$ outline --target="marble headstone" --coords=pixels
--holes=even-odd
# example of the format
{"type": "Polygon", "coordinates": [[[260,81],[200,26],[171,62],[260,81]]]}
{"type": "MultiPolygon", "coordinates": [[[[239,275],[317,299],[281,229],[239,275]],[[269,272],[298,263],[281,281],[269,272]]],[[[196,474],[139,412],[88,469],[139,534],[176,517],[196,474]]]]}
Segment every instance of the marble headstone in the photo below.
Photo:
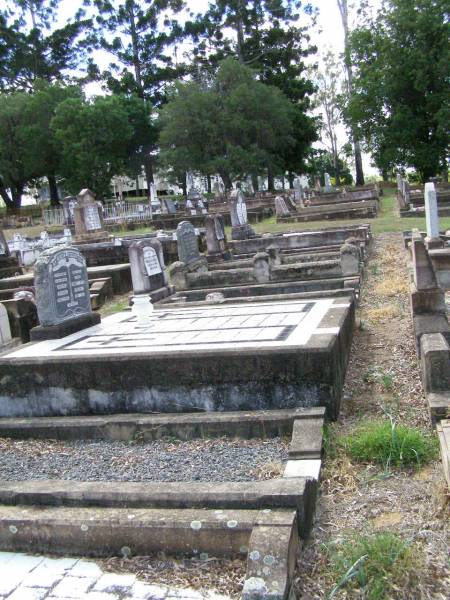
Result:
{"type": "Polygon", "coordinates": [[[162,244],[157,240],[144,239],[131,244],[129,248],[129,254],[132,282],[134,294],[139,294],[149,292],[166,286],[168,281],[165,269],[162,244]]]}
{"type": "Polygon", "coordinates": [[[328,173],[324,173],[325,191],[328,192],[332,191],[331,179],[329,174],[328,173]]]}
{"type": "Polygon", "coordinates": [[[10,256],[10,254],[7,242],[4,234],[2,230],[0,230],[0,259],[3,258],[10,256]]]}
{"type": "Polygon", "coordinates": [[[11,331],[7,311],[3,304],[0,303],[0,348],[12,341],[11,331]]]}
{"type": "Polygon", "coordinates": [[[208,255],[213,256],[227,252],[227,247],[224,222],[222,215],[218,214],[207,216],[205,220],[206,238],[207,249],[208,255]]]}
{"type": "Polygon", "coordinates": [[[426,227],[427,231],[427,245],[431,242],[434,244],[439,243],[440,245],[439,228],[439,216],[438,211],[437,196],[434,183],[430,182],[426,182],[424,191],[425,201],[426,227]]]}
{"type": "Polygon", "coordinates": [[[231,222],[232,226],[232,239],[236,240],[239,239],[247,239],[255,236],[255,233],[248,223],[247,210],[242,189],[236,189],[231,192],[229,201],[231,222]]]}
{"type": "Polygon", "coordinates": [[[200,254],[198,246],[198,242],[194,227],[189,221],[182,221],[177,227],[177,240],[179,260],[187,265],[200,259],[200,254]]]}
{"type": "Polygon", "coordinates": [[[38,315],[41,326],[47,327],[57,325],[71,319],[90,314],[91,310],[90,293],[85,259],[76,248],[50,248],[42,253],[36,262],[34,272],[35,278],[36,300],[38,315]]]}
{"type": "Polygon", "coordinates": [[[107,232],[103,230],[103,221],[99,204],[95,201],[95,194],[88,189],[82,189],[78,195],[76,204],[74,208],[74,215],[76,242],[85,241],[102,238],[108,238],[107,232]]]}
{"type": "Polygon", "coordinates": [[[276,196],[275,199],[275,207],[276,215],[277,217],[281,217],[290,216],[290,211],[283,197],[281,196],[276,196]]]}

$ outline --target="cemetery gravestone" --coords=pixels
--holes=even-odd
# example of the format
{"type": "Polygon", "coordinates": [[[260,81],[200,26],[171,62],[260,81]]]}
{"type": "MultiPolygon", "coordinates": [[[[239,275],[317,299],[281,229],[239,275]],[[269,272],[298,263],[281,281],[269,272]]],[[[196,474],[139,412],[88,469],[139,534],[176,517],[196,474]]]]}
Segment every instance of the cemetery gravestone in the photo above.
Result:
{"type": "Polygon", "coordinates": [[[438,212],[437,197],[434,183],[430,182],[426,182],[424,191],[425,201],[426,227],[427,231],[426,244],[429,249],[443,246],[443,242],[439,236],[439,217],[438,212]]]}
{"type": "Polygon", "coordinates": [[[9,277],[22,272],[22,269],[16,256],[12,256],[9,249],[8,243],[6,239],[2,230],[0,228],[0,279],[5,277],[9,277]]]}
{"type": "Polygon", "coordinates": [[[245,239],[251,237],[255,237],[255,233],[248,223],[247,214],[247,210],[242,190],[236,189],[231,192],[230,197],[230,212],[232,228],[232,240],[245,239]]]}
{"type": "Polygon", "coordinates": [[[304,207],[303,202],[303,188],[300,181],[300,178],[296,177],[294,181],[294,200],[296,204],[297,205],[301,208],[303,208],[304,207]]]}
{"type": "Polygon", "coordinates": [[[186,206],[185,204],[186,211],[185,211],[187,215],[195,215],[198,213],[197,212],[193,203],[191,199],[188,197],[186,201],[186,206]]]}
{"type": "Polygon", "coordinates": [[[214,259],[227,259],[231,256],[227,249],[227,242],[225,232],[224,220],[221,214],[208,215],[205,220],[206,240],[208,256],[214,259]]]}
{"type": "Polygon", "coordinates": [[[103,223],[99,206],[95,200],[95,195],[88,189],[82,189],[77,198],[77,202],[74,208],[75,236],[75,242],[78,243],[98,241],[107,241],[109,236],[103,228],[103,223]]]}
{"type": "Polygon", "coordinates": [[[276,215],[277,217],[281,217],[290,216],[290,210],[289,210],[283,197],[281,196],[276,196],[275,201],[275,207],[276,215]]]}
{"type": "Polygon", "coordinates": [[[151,292],[168,286],[168,281],[165,269],[162,245],[158,240],[147,240],[138,241],[131,244],[129,248],[129,255],[133,289],[134,294],[147,294],[151,292]]]}
{"type": "Polygon", "coordinates": [[[161,200],[162,213],[173,215],[176,214],[176,208],[174,203],[171,199],[162,197],[161,200]]]}
{"type": "Polygon", "coordinates": [[[12,339],[10,326],[7,312],[5,307],[0,302],[0,349],[10,343],[12,339]]]}
{"type": "Polygon", "coordinates": [[[325,187],[325,191],[327,192],[331,192],[332,190],[330,175],[327,173],[324,174],[325,187]]]}
{"type": "Polygon", "coordinates": [[[0,257],[6,257],[10,256],[10,254],[8,246],[6,239],[2,230],[0,230],[0,257]]]}
{"type": "Polygon", "coordinates": [[[37,310],[40,326],[31,330],[31,340],[37,340],[59,338],[100,322],[100,315],[92,312],[88,279],[85,259],[77,249],[69,247],[70,248],[52,248],[44,251],[37,260],[34,271],[37,310]]]}
{"type": "Polygon", "coordinates": [[[187,221],[182,221],[177,227],[177,240],[179,261],[185,265],[191,270],[207,270],[205,258],[200,255],[195,229],[191,223],[187,221]]]}

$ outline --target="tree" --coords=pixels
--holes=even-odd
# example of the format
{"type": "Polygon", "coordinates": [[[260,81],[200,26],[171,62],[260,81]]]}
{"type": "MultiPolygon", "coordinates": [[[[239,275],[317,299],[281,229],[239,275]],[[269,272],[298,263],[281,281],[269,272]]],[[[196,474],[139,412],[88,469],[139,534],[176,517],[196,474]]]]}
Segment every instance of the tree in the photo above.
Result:
{"type": "Polygon", "coordinates": [[[94,68],[89,56],[92,40],[89,34],[91,21],[85,18],[83,11],[78,11],[73,21],[69,21],[62,27],[55,27],[60,0],[8,0],[4,9],[0,11],[0,89],[8,91],[26,90],[31,91],[36,80],[44,80],[48,82],[77,80],[73,72],[84,69],[85,75],[78,78],[91,74],[94,68]]]}
{"type": "Polygon", "coordinates": [[[110,193],[110,183],[113,175],[125,172],[127,159],[134,132],[123,99],[117,96],[99,97],[89,101],[79,98],[65,100],[57,108],[51,126],[61,150],[61,160],[60,173],[64,178],[64,185],[71,193],[77,193],[81,188],[89,187],[101,198],[110,193]]]}
{"type": "Polygon", "coordinates": [[[320,149],[312,152],[308,160],[307,171],[312,177],[319,176],[323,186],[325,183],[324,178],[324,174],[327,173],[336,180],[336,185],[340,183],[347,185],[351,185],[353,181],[349,166],[343,158],[338,158],[336,171],[336,166],[335,157],[329,152],[320,149]],[[339,175],[339,183],[338,182],[338,173],[339,175]]]}
{"type": "MultiPolygon", "coordinates": [[[[169,19],[166,12],[171,11],[175,16],[184,6],[183,0],[149,0],[144,3],[137,0],[90,0],[96,11],[97,36],[101,47],[114,57],[114,61],[102,75],[112,93],[137,96],[149,104],[149,108],[156,108],[166,101],[167,86],[183,74],[183,66],[174,62],[172,50],[174,43],[183,36],[183,30],[175,17],[169,19]]],[[[154,180],[153,171],[153,156],[157,147],[157,137],[154,127],[141,147],[140,163],[144,165],[147,182],[151,184],[154,180]]]]}
{"type": "Polygon", "coordinates": [[[7,210],[14,210],[20,207],[22,196],[26,183],[38,175],[33,169],[28,160],[29,154],[29,143],[26,136],[26,128],[28,124],[27,107],[31,97],[27,94],[18,92],[7,96],[3,95],[0,104],[0,194],[5,203],[7,210]]]}
{"type": "Polygon", "coordinates": [[[384,173],[395,165],[415,168],[424,182],[445,167],[449,142],[448,125],[450,118],[448,83],[450,76],[450,61],[448,33],[448,3],[444,0],[388,0],[375,18],[367,17],[365,23],[354,31],[350,39],[351,60],[355,65],[353,89],[347,109],[348,116],[361,133],[367,147],[371,151],[377,165],[384,173]]]}
{"type": "MultiPolygon", "coordinates": [[[[291,186],[293,182],[293,172],[304,168],[304,160],[317,136],[316,120],[307,114],[310,107],[309,96],[315,91],[311,80],[305,77],[306,68],[304,62],[305,57],[315,52],[315,48],[310,45],[307,28],[298,24],[301,12],[301,3],[293,0],[217,0],[209,5],[208,11],[186,26],[186,31],[190,33],[196,44],[194,51],[194,69],[200,71],[198,76],[204,78],[215,72],[220,61],[229,56],[235,56],[241,63],[251,67],[258,75],[259,80],[268,85],[277,87],[283,91],[295,108],[293,144],[280,149],[279,172],[290,171],[291,186]]],[[[302,10],[311,18],[314,13],[310,4],[306,4],[302,10]]],[[[273,188],[273,172],[269,169],[269,188],[273,188]]],[[[254,187],[257,179],[254,173],[254,187]]]]}
{"type": "MultiPolygon", "coordinates": [[[[353,76],[352,65],[350,57],[350,52],[349,39],[350,33],[348,21],[348,5],[347,0],[337,0],[338,7],[341,15],[341,18],[344,31],[344,61],[347,77],[347,92],[349,96],[352,94],[353,88],[353,76]]],[[[351,128],[351,133],[353,141],[355,162],[356,178],[356,185],[364,185],[364,178],[360,145],[360,141],[355,128],[351,128]]]]}
{"type": "Polygon", "coordinates": [[[221,63],[216,76],[207,83],[192,82],[178,85],[176,95],[161,111],[161,127],[160,142],[163,164],[171,166],[175,171],[194,170],[208,174],[219,173],[227,189],[231,189],[232,181],[269,168],[276,169],[279,165],[279,149],[293,143],[293,107],[279,89],[256,81],[254,72],[230,57],[221,63]]]}
{"type": "Polygon", "coordinates": [[[335,58],[331,52],[327,52],[323,57],[322,68],[317,74],[316,82],[317,86],[316,98],[318,103],[322,110],[324,118],[323,125],[324,137],[328,143],[328,149],[332,157],[336,181],[336,185],[340,185],[339,152],[337,137],[337,128],[341,121],[341,105],[340,98],[341,90],[339,72],[339,66],[335,58]]]}

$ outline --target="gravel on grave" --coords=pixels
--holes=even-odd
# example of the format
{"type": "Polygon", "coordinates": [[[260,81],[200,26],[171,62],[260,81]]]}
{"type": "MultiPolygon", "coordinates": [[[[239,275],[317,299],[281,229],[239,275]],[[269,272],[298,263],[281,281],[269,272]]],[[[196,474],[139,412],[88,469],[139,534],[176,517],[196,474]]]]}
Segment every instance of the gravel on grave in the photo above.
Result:
{"type": "Polygon", "coordinates": [[[276,478],[282,475],[283,463],[288,459],[288,443],[280,438],[243,440],[222,438],[216,439],[182,441],[160,440],[147,443],[136,443],[104,441],[17,440],[0,437],[0,480],[58,479],[84,481],[245,481],[276,478]]]}

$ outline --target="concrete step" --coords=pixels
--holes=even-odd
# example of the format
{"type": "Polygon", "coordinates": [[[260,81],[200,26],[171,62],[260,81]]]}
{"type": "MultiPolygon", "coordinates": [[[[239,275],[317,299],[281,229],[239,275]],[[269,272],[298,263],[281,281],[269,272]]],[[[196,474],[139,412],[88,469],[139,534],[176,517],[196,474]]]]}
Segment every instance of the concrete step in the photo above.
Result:
{"type": "MultiPolygon", "coordinates": [[[[260,510],[155,509],[87,508],[15,506],[0,506],[0,551],[72,554],[87,556],[148,555],[162,550],[170,554],[192,555],[197,553],[207,553],[216,556],[241,556],[246,554],[251,532],[254,526],[261,523],[260,510]]],[[[295,510],[269,511],[271,518],[267,521],[271,524],[293,524],[295,520],[295,510]]]]}
{"type": "Polygon", "coordinates": [[[285,436],[291,434],[294,420],[323,419],[325,411],[322,406],[312,408],[285,409],[265,411],[241,411],[173,414],[124,414],[59,417],[0,418],[0,437],[24,438],[41,438],[65,440],[84,439],[103,439],[127,441],[138,438],[144,441],[150,441],[169,436],[184,440],[206,437],[228,435],[245,438],[285,436]]]}
{"type": "Polygon", "coordinates": [[[297,477],[290,479],[276,479],[264,481],[214,483],[210,482],[152,482],[148,483],[128,482],[81,482],[60,480],[0,481],[0,505],[83,507],[115,508],[196,509],[224,509],[228,510],[243,509],[295,509],[300,536],[306,537],[310,529],[316,501],[317,483],[314,479],[297,477]]]}

